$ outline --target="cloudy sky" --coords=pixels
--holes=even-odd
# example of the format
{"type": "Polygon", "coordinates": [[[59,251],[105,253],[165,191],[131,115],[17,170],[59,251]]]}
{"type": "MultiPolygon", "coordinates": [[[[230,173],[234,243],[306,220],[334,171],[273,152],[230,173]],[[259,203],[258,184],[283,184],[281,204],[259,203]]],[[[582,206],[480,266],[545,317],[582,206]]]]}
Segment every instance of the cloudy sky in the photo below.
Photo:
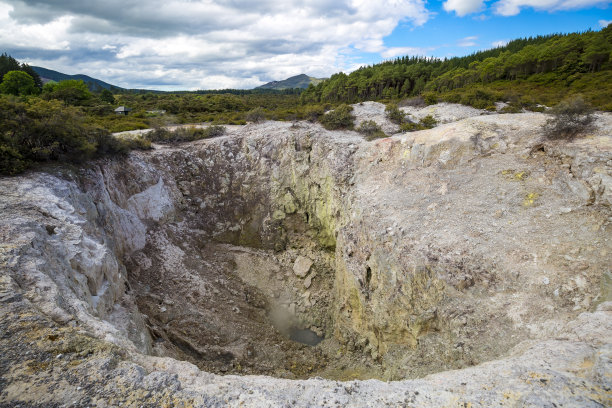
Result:
{"type": "Polygon", "coordinates": [[[360,66],[403,55],[449,56],[462,55],[501,44],[513,38],[542,34],[599,29],[612,21],[612,0],[307,0],[39,0],[0,0],[0,50],[22,61],[71,74],[83,73],[123,87],[169,90],[239,88],[251,88],[272,80],[279,80],[302,73],[318,77],[326,77],[338,71],[350,72],[360,66]]]}

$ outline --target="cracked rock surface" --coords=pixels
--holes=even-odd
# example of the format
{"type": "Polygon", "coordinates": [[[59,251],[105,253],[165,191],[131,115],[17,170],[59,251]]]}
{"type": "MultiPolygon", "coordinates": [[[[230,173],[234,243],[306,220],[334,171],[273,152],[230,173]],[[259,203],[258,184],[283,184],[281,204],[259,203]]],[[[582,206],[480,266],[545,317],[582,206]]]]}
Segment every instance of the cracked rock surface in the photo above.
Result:
{"type": "MultiPolygon", "coordinates": [[[[329,132],[314,124],[268,123],[231,127],[224,137],[130,154],[124,158],[101,160],[78,169],[57,166],[0,181],[0,406],[280,406],[408,406],[565,406],[600,407],[612,405],[612,296],[611,292],[612,114],[598,114],[594,131],[576,141],[544,141],[540,129],[547,117],[537,113],[486,115],[454,105],[436,105],[434,114],[448,122],[433,129],[366,142],[356,132],[329,132]],[[292,341],[297,331],[314,340],[312,346],[292,341]]],[[[356,121],[374,119],[390,130],[382,105],[370,102],[355,107],[356,121]]]]}

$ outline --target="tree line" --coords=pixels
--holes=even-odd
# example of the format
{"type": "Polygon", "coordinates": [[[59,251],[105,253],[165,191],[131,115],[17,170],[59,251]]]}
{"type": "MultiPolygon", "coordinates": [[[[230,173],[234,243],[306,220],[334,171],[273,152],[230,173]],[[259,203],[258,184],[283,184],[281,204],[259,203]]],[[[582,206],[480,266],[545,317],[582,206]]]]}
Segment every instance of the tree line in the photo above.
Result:
{"type": "MultiPolygon", "coordinates": [[[[463,57],[444,59],[417,57],[402,57],[370,66],[363,67],[349,74],[339,73],[315,86],[309,86],[301,95],[302,103],[323,102],[339,103],[344,102],[353,103],[366,100],[395,99],[414,96],[429,92],[434,92],[440,94],[462,88],[477,86],[487,87],[496,81],[543,80],[549,83],[564,81],[568,85],[586,75],[605,71],[609,72],[612,68],[610,56],[612,52],[612,24],[600,31],[589,31],[582,33],[558,34],[513,40],[504,46],[463,57]]],[[[604,86],[611,87],[609,80],[604,86]]]]}

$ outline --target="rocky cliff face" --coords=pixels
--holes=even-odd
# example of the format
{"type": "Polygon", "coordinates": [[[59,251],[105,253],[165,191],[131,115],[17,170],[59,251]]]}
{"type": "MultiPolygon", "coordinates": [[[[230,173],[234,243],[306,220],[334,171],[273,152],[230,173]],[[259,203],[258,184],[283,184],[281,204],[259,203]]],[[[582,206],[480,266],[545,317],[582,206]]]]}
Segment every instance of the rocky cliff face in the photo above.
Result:
{"type": "MultiPolygon", "coordinates": [[[[599,114],[596,129],[586,138],[572,142],[545,142],[540,136],[543,114],[489,115],[443,105],[427,109],[449,122],[434,129],[367,142],[354,132],[326,132],[317,125],[272,123],[231,128],[228,136],[99,162],[80,169],[52,168],[48,171],[0,180],[0,306],[1,310],[0,402],[29,404],[217,406],[432,406],[472,404],[603,406],[610,404],[610,295],[612,175],[612,116],[599,114]],[[470,118],[454,121],[452,113],[459,110],[470,118]]],[[[382,121],[380,106],[369,103],[355,109],[364,118],[382,121]]]]}

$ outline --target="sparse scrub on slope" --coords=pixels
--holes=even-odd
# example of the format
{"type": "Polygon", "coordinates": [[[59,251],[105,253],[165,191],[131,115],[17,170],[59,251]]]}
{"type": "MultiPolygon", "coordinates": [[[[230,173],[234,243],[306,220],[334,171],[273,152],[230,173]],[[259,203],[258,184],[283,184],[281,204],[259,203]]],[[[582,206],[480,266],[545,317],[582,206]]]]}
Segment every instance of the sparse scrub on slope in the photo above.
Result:
{"type": "Polygon", "coordinates": [[[356,130],[365,136],[366,140],[373,140],[379,138],[384,138],[388,136],[383,132],[381,128],[375,121],[371,120],[367,120],[360,123],[356,130]]]}
{"type": "Polygon", "coordinates": [[[121,154],[134,147],[129,142],[117,140],[107,131],[87,123],[81,108],[66,105],[58,100],[45,101],[38,98],[33,98],[27,101],[12,97],[0,96],[0,174],[17,174],[36,163],[56,161],[78,163],[107,154],[121,154]]]}
{"type": "Polygon", "coordinates": [[[256,107],[246,113],[245,119],[250,122],[257,123],[263,122],[266,118],[266,114],[264,109],[261,107],[256,107]]]}
{"type": "Polygon", "coordinates": [[[562,101],[548,112],[552,117],[548,119],[544,126],[545,135],[550,139],[572,139],[590,129],[593,123],[593,110],[591,106],[585,102],[582,96],[578,95],[562,101]]]}
{"type": "Polygon", "coordinates": [[[326,129],[330,130],[349,129],[353,129],[355,117],[352,113],[353,107],[345,104],[341,104],[332,111],[328,112],[324,115],[319,118],[320,122],[326,129]]]}
{"type": "Polygon", "coordinates": [[[391,103],[386,106],[385,110],[385,114],[387,118],[393,123],[400,125],[406,121],[406,115],[403,111],[399,110],[398,105],[394,103],[391,103]]]}
{"type": "Polygon", "coordinates": [[[146,136],[151,142],[164,144],[165,143],[173,143],[186,142],[204,139],[221,136],[225,133],[226,129],[224,126],[213,125],[204,128],[188,127],[182,127],[172,130],[161,128],[155,129],[147,134],[146,136]]]}
{"type": "Polygon", "coordinates": [[[432,115],[428,115],[424,117],[418,122],[413,122],[407,119],[400,127],[400,132],[410,132],[428,129],[434,128],[439,123],[432,115]]]}

